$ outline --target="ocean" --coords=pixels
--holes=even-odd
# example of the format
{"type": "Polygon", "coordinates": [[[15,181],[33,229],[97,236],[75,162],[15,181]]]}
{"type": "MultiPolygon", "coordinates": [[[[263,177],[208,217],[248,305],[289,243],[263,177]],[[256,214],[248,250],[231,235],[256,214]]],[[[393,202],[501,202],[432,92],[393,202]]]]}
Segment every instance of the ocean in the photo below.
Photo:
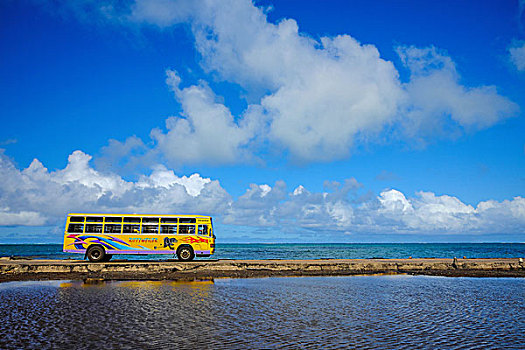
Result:
{"type": "MultiPolygon", "coordinates": [[[[220,279],[188,282],[174,281],[102,281],[95,284],[81,281],[29,281],[0,283],[0,349],[84,349],[101,347],[111,349],[349,349],[522,349],[525,342],[525,278],[457,278],[401,275],[374,276],[322,277],[281,277],[246,279],[220,279]]],[[[525,244],[477,244],[219,244],[213,259],[301,259],[338,258],[400,258],[461,257],[478,258],[525,257],[525,244]]],[[[79,255],[62,253],[62,245],[0,245],[0,256],[16,256],[52,259],[83,258],[79,255]]],[[[173,256],[120,256],[131,259],[167,259],[173,256]]]]}
{"type": "MultiPolygon", "coordinates": [[[[525,257],[525,243],[430,243],[426,244],[418,243],[362,243],[334,244],[222,244],[218,243],[216,253],[208,259],[327,259],[380,258],[443,258],[463,257],[472,258],[514,258],[525,257]]],[[[56,244],[28,245],[0,244],[0,256],[13,256],[48,259],[82,259],[84,255],[62,253],[62,245],[56,244]]],[[[143,259],[160,260],[174,257],[171,255],[146,255],[142,256],[132,255],[119,255],[119,259],[143,259]]]]}
{"type": "Polygon", "coordinates": [[[525,278],[455,278],[399,275],[391,276],[306,277],[243,279],[223,279],[189,282],[161,281],[109,281],[96,284],[87,284],[81,281],[0,282],[0,345],[1,349],[222,349],[522,349],[525,343],[525,278]]]}

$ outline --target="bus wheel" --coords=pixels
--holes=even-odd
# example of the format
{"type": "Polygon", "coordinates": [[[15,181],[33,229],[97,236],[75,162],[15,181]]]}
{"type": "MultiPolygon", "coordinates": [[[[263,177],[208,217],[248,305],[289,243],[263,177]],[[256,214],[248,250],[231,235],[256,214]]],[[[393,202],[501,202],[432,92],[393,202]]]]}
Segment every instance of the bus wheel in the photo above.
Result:
{"type": "Polygon", "coordinates": [[[106,256],[105,251],[103,247],[99,245],[93,245],[95,246],[90,246],[86,254],[88,258],[91,262],[101,262],[105,260],[106,256]]]}
{"type": "Polygon", "coordinates": [[[193,260],[195,255],[192,247],[187,245],[182,245],[184,246],[180,246],[177,250],[177,255],[179,260],[182,261],[189,261],[193,260]]]}

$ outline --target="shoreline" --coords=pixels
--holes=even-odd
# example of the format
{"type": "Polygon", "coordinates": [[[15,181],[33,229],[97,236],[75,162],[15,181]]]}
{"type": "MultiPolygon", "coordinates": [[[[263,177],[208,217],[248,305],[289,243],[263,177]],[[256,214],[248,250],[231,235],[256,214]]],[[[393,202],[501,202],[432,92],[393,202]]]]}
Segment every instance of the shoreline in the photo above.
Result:
{"type": "Polygon", "coordinates": [[[421,259],[330,259],[308,260],[206,260],[187,262],[180,262],[176,260],[159,261],[137,260],[117,260],[110,262],[97,263],[81,260],[31,260],[20,258],[0,258],[0,282],[32,280],[84,280],[88,279],[109,280],[191,280],[223,278],[284,277],[307,276],[341,276],[383,274],[404,274],[453,277],[525,277],[525,263],[518,258],[466,259],[425,258],[421,259]]]}

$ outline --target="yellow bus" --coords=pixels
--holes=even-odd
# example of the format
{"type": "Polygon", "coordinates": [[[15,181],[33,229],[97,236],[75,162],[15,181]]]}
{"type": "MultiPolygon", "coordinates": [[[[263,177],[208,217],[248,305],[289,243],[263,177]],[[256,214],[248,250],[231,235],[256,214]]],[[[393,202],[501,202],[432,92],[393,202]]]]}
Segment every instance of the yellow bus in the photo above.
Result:
{"type": "Polygon", "coordinates": [[[215,249],[215,236],[213,232],[213,224],[211,216],[193,215],[156,215],[122,214],[69,213],[67,217],[64,236],[63,251],[69,253],[83,253],[91,262],[109,261],[114,254],[176,254],[180,261],[191,261],[195,257],[206,257],[212,255],[215,249]]]}

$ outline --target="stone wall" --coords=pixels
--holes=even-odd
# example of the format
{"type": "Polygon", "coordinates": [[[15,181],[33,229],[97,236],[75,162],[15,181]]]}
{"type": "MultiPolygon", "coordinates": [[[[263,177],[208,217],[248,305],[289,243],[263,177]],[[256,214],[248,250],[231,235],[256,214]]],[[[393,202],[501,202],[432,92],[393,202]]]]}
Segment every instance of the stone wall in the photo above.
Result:
{"type": "Polygon", "coordinates": [[[329,260],[225,260],[184,262],[174,261],[118,261],[99,263],[94,263],[78,260],[30,260],[3,258],[0,261],[0,281],[28,280],[71,279],[141,280],[163,280],[167,279],[178,280],[182,279],[186,280],[229,277],[240,278],[282,276],[337,276],[367,274],[412,274],[442,276],[507,277],[525,277],[525,266],[522,259],[369,259],[329,260]]]}

